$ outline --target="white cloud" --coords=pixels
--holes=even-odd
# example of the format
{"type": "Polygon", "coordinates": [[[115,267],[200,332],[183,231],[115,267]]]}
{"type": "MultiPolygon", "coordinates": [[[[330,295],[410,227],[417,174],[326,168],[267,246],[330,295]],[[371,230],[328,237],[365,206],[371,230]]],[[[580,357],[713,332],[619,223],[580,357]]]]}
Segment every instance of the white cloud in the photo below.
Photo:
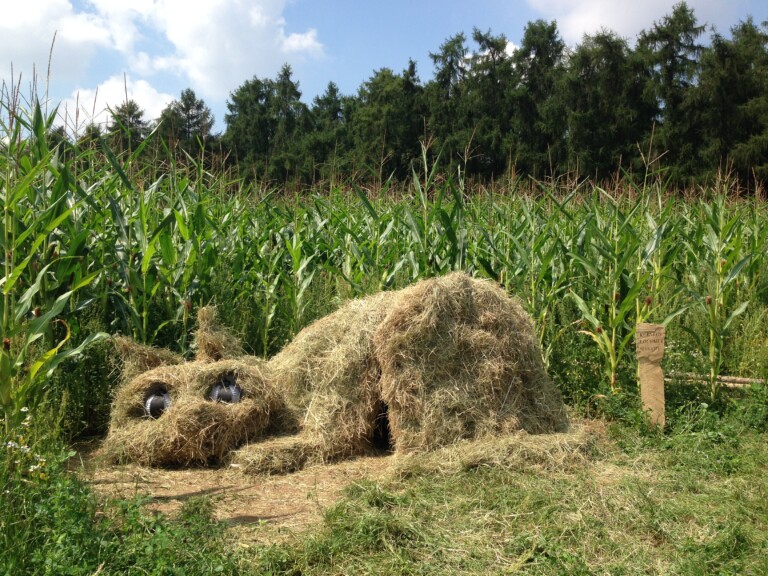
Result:
{"type": "Polygon", "coordinates": [[[27,0],[23,2],[4,2],[0,28],[0,81],[11,83],[11,62],[16,76],[22,71],[24,85],[30,82],[34,64],[39,79],[46,73],[52,38],[56,35],[51,68],[53,84],[67,87],[57,92],[66,94],[74,86],[100,83],[100,92],[114,83],[113,77],[107,80],[97,74],[117,74],[121,85],[123,70],[135,78],[132,85],[138,91],[140,80],[155,81],[163,73],[165,85],[172,84],[166,76],[175,76],[177,84],[190,86],[204,97],[222,100],[241,83],[255,75],[272,77],[283,63],[323,56],[323,47],[314,28],[303,32],[288,31],[283,12],[289,0],[212,0],[192,4],[185,0],[133,0],[129,3],[110,0],[27,0]]]}
{"type": "MultiPolygon", "coordinates": [[[[645,0],[641,2],[634,0],[527,0],[527,3],[545,19],[557,21],[559,31],[566,43],[573,45],[581,42],[584,34],[593,34],[603,28],[610,30],[625,38],[632,44],[641,31],[650,29],[653,24],[672,12],[673,3],[666,0],[645,0]]],[[[715,24],[719,31],[727,32],[734,16],[741,15],[744,5],[743,1],[735,0],[726,3],[721,0],[688,0],[687,4],[693,10],[699,24],[715,24]]]]}
{"type": "Polygon", "coordinates": [[[129,3],[112,0],[88,0],[102,20],[111,37],[113,47],[121,53],[131,53],[135,44],[141,35],[136,23],[151,20],[156,10],[155,0],[133,0],[129,3]]]}
{"type": "Polygon", "coordinates": [[[170,94],[159,92],[148,81],[141,79],[135,80],[127,76],[113,76],[101,83],[96,89],[81,89],[76,91],[59,106],[59,114],[68,130],[74,132],[80,132],[91,122],[97,123],[103,127],[110,123],[111,117],[109,109],[114,109],[126,101],[126,95],[129,100],[135,100],[140,108],[145,111],[144,120],[150,121],[159,117],[163,109],[176,97],[170,94]]]}
{"type": "Polygon", "coordinates": [[[38,77],[45,74],[51,55],[51,68],[53,80],[60,79],[66,81],[79,77],[85,72],[95,51],[110,44],[109,33],[100,17],[92,14],[76,13],[68,0],[28,0],[24,2],[4,2],[0,24],[0,77],[7,82],[11,80],[10,70],[13,66],[15,79],[21,72],[25,84],[31,81],[32,69],[36,69],[38,77]],[[54,53],[50,50],[55,36],[54,53]]]}
{"type": "Polygon", "coordinates": [[[311,29],[303,34],[293,33],[282,38],[282,48],[285,53],[307,53],[314,56],[320,56],[323,52],[323,48],[317,39],[317,30],[311,29]]]}
{"type": "Polygon", "coordinates": [[[72,6],[68,0],[29,0],[25,2],[5,2],[2,7],[3,17],[0,21],[0,29],[11,30],[19,28],[28,30],[31,26],[43,23],[50,18],[55,20],[65,14],[72,12],[72,6]]]}
{"type": "Polygon", "coordinates": [[[240,84],[254,75],[272,75],[283,63],[304,55],[315,57],[322,55],[323,48],[314,29],[301,33],[286,34],[286,23],[282,16],[287,0],[211,0],[190,10],[187,0],[158,0],[152,13],[152,25],[162,31],[175,50],[175,54],[163,54],[154,59],[154,65],[158,71],[175,71],[189,79],[193,88],[200,90],[204,96],[225,97],[240,84]]]}

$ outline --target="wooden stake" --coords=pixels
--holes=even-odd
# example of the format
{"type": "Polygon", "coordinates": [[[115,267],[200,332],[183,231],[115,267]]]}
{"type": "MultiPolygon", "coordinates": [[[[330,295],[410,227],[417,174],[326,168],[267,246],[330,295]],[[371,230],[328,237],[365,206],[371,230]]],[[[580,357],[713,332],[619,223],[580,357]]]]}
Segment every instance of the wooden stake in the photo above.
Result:
{"type": "Polygon", "coordinates": [[[665,406],[664,379],[661,364],[664,352],[665,334],[665,326],[656,324],[638,323],[636,333],[636,348],[639,367],[639,375],[640,393],[644,408],[653,424],[663,427],[665,423],[665,406]]]}

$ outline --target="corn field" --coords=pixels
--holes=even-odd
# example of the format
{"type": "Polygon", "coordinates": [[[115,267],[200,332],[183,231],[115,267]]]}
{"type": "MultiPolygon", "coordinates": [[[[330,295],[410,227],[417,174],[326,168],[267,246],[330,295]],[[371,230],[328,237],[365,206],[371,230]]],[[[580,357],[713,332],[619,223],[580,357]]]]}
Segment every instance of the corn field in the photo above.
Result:
{"type": "MultiPolygon", "coordinates": [[[[11,115],[2,128],[0,148],[0,201],[2,205],[2,356],[0,360],[0,399],[7,428],[47,392],[55,367],[67,371],[74,362],[61,363],[109,334],[122,333],[142,342],[188,352],[196,308],[215,303],[226,323],[241,334],[252,353],[272,355],[306,324],[336,308],[344,299],[403,286],[457,269],[495,280],[521,299],[534,320],[546,363],[567,396],[631,391],[635,326],[639,322],[661,322],[668,326],[667,368],[706,374],[712,401],[719,395],[718,376],[726,373],[762,377],[768,370],[768,271],[768,210],[761,198],[737,196],[726,181],[684,197],[667,189],[661,175],[626,180],[610,191],[593,185],[515,184],[469,191],[460,177],[444,177],[438,165],[417,167],[408,186],[389,182],[374,191],[353,183],[292,194],[250,186],[207,172],[200,161],[148,163],[139,151],[117,158],[106,145],[88,150],[49,148],[46,135],[54,120],[37,107],[27,115],[11,115]]],[[[70,388],[87,386],[69,379],[70,388]]]]}

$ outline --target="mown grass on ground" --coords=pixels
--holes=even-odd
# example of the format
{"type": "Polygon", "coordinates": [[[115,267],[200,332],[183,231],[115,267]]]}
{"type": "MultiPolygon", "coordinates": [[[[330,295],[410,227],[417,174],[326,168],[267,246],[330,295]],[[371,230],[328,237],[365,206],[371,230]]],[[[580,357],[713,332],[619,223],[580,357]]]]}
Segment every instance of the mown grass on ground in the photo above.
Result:
{"type": "Polygon", "coordinates": [[[768,574],[768,481],[764,472],[768,451],[764,434],[744,430],[730,423],[711,422],[712,416],[695,409],[678,429],[668,435],[647,435],[621,425],[610,425],[603,441],[583,463],[560,470],[536,465],[518,467],[479,467],[448,475],[425,475],[388,483],[361,483],[350,486],[345,499],[326,511],[324,526],[315,532],[298,536],[294,544],[259,552],[258,569],[290,574],[768,574]]]}
{"type": "Polygon", "coordinates": [[[765,463],[768,459],[768,390],[757,388],[719,415],[708,407],[693,404],[670,414],[670,427],[664,434],[622,422],[590,421],[591,442],[582,443],[579,454],[568,458],[517,457],[488,464],[481,458],[466,458],[460,466],[414,460],[386,480],[351,483],[341,500],[324,510],[322,523],[273,544],[266,525],[261,539],[257,526],[255,543],[238,542],[236,531],[214,520],[214,501],[194,497],[174,516],[159,515],[146,506],[149,500],[99,500],[89,486],[64,469],[49,448],[41,464],[33,447],[23,456],[15,450],[24,467],[3,466],[16,474],[3,478],[0,573],[11,574],[476,574],[768,574],[768,481],[765,463]],[[33,459],[46,474],[28,474],[33,459]]]}

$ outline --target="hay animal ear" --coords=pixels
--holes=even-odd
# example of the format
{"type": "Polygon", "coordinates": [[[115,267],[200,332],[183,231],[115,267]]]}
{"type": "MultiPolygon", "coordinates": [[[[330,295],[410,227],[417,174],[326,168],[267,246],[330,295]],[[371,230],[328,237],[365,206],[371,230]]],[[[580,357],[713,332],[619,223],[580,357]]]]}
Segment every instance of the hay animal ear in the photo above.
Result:
{"type": "Polygon", "coordinates": [[[196,360],[204,362],[210,362],[241,357],[245,354],[239,340],[232,332],[220,325],[215,307],[211,306],[199,308],[198,315],[198,327],[194,339],[193,347],[196,351],[196,360]]]}
{"type": "Polygon", "coordinates": [[[176,354],[169,350],[149,346],[137,343],[130,338],[119,336],[115,336],[113,339],[116,348],[122,360],[122,376],[124,381],[130,381],[138,375],[163,365],[173,365],[182,363],[183,359],[180,355],[176,354]]]}

